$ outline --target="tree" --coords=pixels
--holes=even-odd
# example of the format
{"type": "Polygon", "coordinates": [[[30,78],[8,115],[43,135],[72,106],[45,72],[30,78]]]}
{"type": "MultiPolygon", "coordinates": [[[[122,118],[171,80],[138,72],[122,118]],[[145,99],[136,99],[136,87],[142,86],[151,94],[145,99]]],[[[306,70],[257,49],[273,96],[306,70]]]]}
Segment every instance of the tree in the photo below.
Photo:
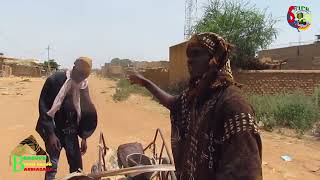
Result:
{"type": "Polygon", "coordinates": [[[124,59],[114,58],[111,60],[111,64],[119,65],[123,67],[129,67],[132,63],[132,61],[128,59],[124,59]]]}
{"type": "Polygon", "coordinates": [[[277,30],[273,27],[277,21],[273,18],[271,14],[267,14],[265,10],[259,10],[254,5],[250,5],[250,1],[238,0],[233,0],[229,1],[225,0],[210,0],[208,5],[205,8],[204,14],[201,20],[195,25],[194,30],[197,32],[213,32],[220,35],[235,46],[234,50],[230,58],[232,66],[238,68],[247,69],[251,61],[256,61],[255,56],[258,50],[263,49],[270,45],[277,35],[277,30]]]}
{"type": "Polygon", "coordinates": [[[50,70],[58,70],[58,69],[60,65],[53,59],[46,61],[44,61],[44,66],[49,68],[50,66],[50,70]]]}

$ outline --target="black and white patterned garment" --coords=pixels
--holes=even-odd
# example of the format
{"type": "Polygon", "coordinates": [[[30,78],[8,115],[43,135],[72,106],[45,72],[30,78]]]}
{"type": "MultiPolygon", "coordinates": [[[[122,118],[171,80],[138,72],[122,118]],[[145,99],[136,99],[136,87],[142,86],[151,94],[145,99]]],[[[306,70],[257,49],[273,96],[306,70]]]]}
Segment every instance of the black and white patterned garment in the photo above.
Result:
{"type": "Polygon", "coordinates": [[[196,99],[192,105],[187,104],[186,96],[188,89],[179,96],[171,113],[172,133],[172,146],[177,172],[177,178],[180,180],[237,180],[262,180],[261,157],[261,141],[256,123],[254,119],[254,113],[252,108],[242,96],[239,89],[233,85],[226,87],[221,87],[214,89],[210,95],[201,102],[196,99]]]}

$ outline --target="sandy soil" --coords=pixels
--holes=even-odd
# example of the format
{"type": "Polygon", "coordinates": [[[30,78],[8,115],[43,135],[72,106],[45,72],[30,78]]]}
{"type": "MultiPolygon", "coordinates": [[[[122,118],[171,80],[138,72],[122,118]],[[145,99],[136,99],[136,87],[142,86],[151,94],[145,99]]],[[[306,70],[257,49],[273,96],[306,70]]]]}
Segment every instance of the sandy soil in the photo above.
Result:
{"type": "MultiPolygon", "coordinates": [[[[105,136],[108,145],[115,148],[122,143],[133,142],[137,141],[145,145],[152,140],[155,131],[159,126],[165,135],[168,142],[170,133],[169,112],[155,102],[147,98],[134,95],[128,101],[115,103],[111,96],[114,92],[115,82],[103,79],[94,76],[90,78],[90,90],[91,96],[97,108],[99,117],[98,127],[94,135],[88,139],[88,152],[83,156],[84,166],[84,171],[89,172],[92,165],[97,160],[97,148],[99,132],[103,132],[105,136]]],[[[37,78],[29,78],[29,80],[24,80],[27,78],[0,78],[0,118],[2,122],[2,126],[0,126],[0,136],[2,140],[0,151],[0,156],[2,163],[0,166],[0,180],[19,180],[24,178],[35,179],[43,179],[43,173],[39,172],[29,172],[13,173],[12,167],[9,166],[9,155],[12,149],[22,140],[30,135],[34,135],[42,147],[44,147],[42,140],[34,129],[38,116],[38,100],[40,91],[45,79],[37,78]]],[[[264,179],[277,180],[287,179],[294,180],[316,180],[320,179],[320,141],[309,139],[299,139],[285,136],[273,133],[262,132],[263,144],[263,169],[264,179]],[[285,162],[279,157],[287,154],[294,158],[292,162],[285,162]]],[[[68,173],[68,166],[64,150],[60,158],[59,167],[57,178],[61,178],[68,173]]]]}

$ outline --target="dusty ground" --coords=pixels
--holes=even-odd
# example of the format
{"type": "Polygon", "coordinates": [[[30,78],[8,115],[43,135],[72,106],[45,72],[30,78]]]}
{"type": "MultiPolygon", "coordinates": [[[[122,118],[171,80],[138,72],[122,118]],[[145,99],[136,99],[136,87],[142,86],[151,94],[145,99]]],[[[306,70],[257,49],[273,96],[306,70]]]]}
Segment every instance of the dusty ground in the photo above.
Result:
{"type": "MultiPolygon", "coordinates": [[[[161,127],[169,143],[170,128],[169,123],[169,113],[155,102],[143,97],[137,96],[131,96],[127,102],[114,103],[111,97],[114,91],[115,82],[94,77],[92,77],[90,81],[90,90],[91,96],[97,108],[99,116],[99,121],[97,130],[93,136],[88,140],[88,150],[83,158],[85,171],[90,171],[91,165],[97,160],[97,144],[99,132],[104,132],[108,146],[116,147],[122,143],[138,141],[144,144],[150,142],[154,134],[156,128],[161,127]]],[[[43,173],[37,172],[30,173],[25,172],[17,173],[13,173],[12,169],[9,165],[9,155],[11,150],[23,139],[30,135],[34,135],[43,148],[43,142],[34,129],[38,115],[38,102],[39,94],[45,79],[37,78],[31,78],[30,81],[22,81],[26,78],[0,78],[0,117],[2,124],[0,128],[0,136],[2,139],[2,144],[0,150],[0,157],[2,161],[0,168],[0,180],[19,180],[23,178],[36,179],[43,179],[43,173]]],[[[310,180],[320,180],[320,141],[309,139],[301,139],[293,138],[273,133],[262,132],[263,144],[263,169],[264,179],[277,180],[283,179],[310,180]],[[293,157],[293,161],[289,162],[283,161],[279,156],[287,154],[293,157]]],[[[60,159],[57,178],[61,178],[68,173],[68,166],[65,154],[63,152],[60,159]]]]}

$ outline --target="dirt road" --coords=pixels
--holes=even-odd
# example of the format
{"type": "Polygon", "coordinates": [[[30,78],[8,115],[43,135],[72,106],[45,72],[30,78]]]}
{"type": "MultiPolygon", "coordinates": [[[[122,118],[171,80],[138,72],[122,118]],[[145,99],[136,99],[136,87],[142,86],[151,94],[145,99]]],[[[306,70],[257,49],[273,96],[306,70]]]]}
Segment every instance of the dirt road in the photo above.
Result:
{"type": "MultiPolygon", "coordinates": [[[[138,141],[144,144],[150,142],[153,137],[156,128],[161,127],[169,143],[170,127],[169,112],[153,101],[145,97],[135,96],[131,96],[129,101],[114,103],[111,96],[114,92],[115,82],[103,79],[94,76],[90,78],[90,93],[98,111],[99,122],[98,127],[94,135],[88,139],[88,152],[83,156],[84,166],[84,171],[88,172],[97,158],[97,144],[99,132],[104,132],[108,145],[115,148],[122,143],[138,141]]],[[[12,169],[9,165],[9,155],[11,150],[23,139],[33,134],[43,148],[44,144],[34,129],[38,116],[38,100],[40,91],[45,79],[37,78],[32,78],[28,80],[23,80],[26,78],[0,78],[0,119],[2,123],[0,127],[0,137],[2,138],[0,152],[0,157],[2,162],[0,166],[0,180],[19,180],[25,178],[38,180],[43,179],[43,173],[39,172],[28,172],[14,173],[12,169]]],[[[292,138],[272,133],[262,132],[263,144],[263,169],[264,179],[271,180],[289,179],[296,180],[316,180],[320,179],[320,141],[292,138]],[[294,158],[292,162],[284,162],[279,156],[287,154],[294,158]]],[[[68,173],[68,166],[64,150],[60,158],[59,167],[57,178],[61,178],[68,173]]]]}

